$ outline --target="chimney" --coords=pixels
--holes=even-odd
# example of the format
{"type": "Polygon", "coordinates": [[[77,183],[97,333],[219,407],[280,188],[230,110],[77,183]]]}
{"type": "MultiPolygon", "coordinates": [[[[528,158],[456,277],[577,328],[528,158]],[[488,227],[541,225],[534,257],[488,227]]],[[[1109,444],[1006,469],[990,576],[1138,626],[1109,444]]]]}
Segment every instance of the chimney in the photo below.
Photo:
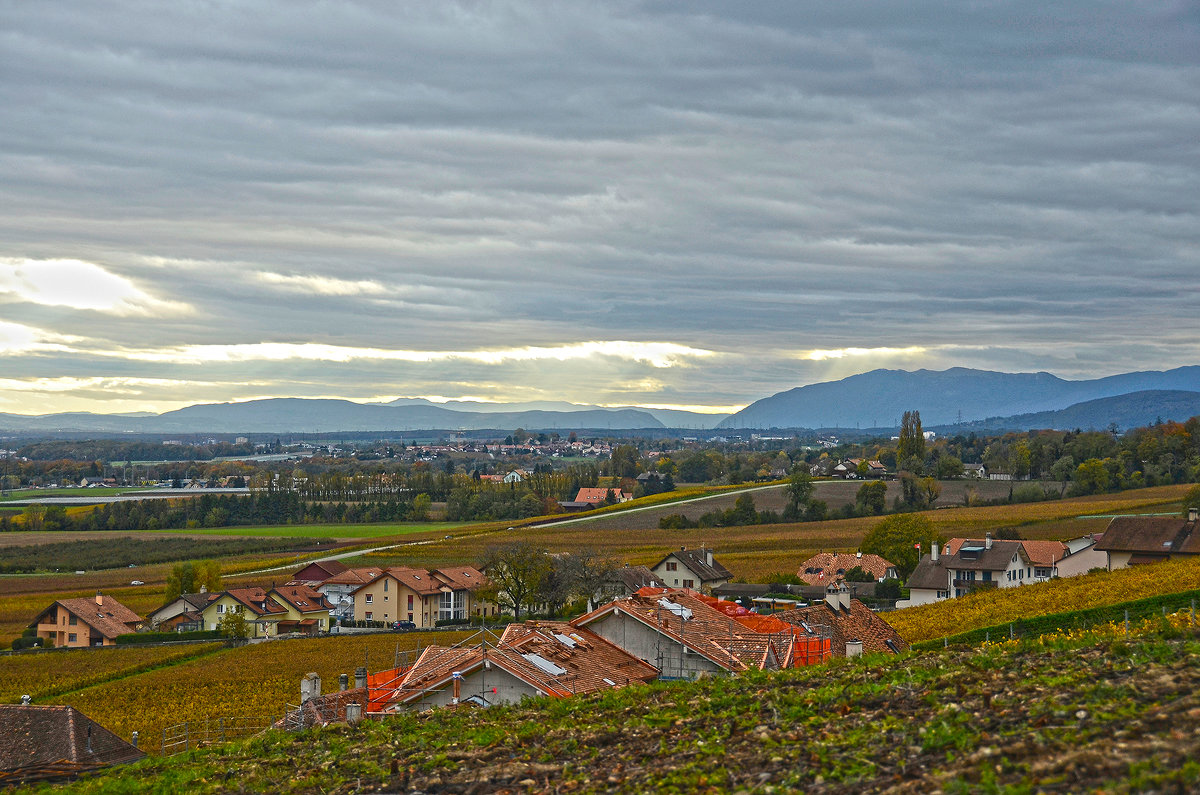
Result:
{"type": "Polygon", "coordinates": [[[199,589],[199,593],[203,594],[207,594],[208,590],[206,585],[202,584],[199,589]]]}
{"type": "Polygon", "coordinates": [[[931,544],[931,562],[938,562],[939,558],[939,545],[935,542],[931,544]]]}
{"type": "Polygon", "coordinates": [[[862,558],[862,554],[861,551],[857,551],[856,553],[856,557],[857,559],[861,559],[862,558]]]}
{"type": "Polygon", "coordinates": [[[1191,522],[1196,522],[1200,517],[1200,509],[1194,507],[1188,508],[1188,520],[1191,522]]]}
{"type": "Polygon", "coordinates": [[[836,585],[830,584],[826,589],[826,602],[829,607],[836,611],[840,605],[840,600],[836,585]]]}
{"type": "Polygon", "coordinates": [[[24,706],[29,706],[31,703],[31,696],[27,695],[21,695],[21,704],[24,706]]]}
{"type": "Polygon", "coordinates": [[[349,676],[343,673],[339,675],[339,691],[346,691],[349,687],[349,676]]]}
{"type": "Polygon", "coordinates": [[[367,688],[367,670],[365,666],[360,666],[355,669],[355,688],[367,688]]]}
{"type": "Polygon", "coordinates": [[[711,548],[705,550],[706,558],[707,565],[712,566],[713,564],[713,554],[711,548]]]}
{"type": "Polygon", "coordinates": [[[993,546],[993,541],[991,533],[987,532],[985,535],[985,549],[990,550],[993,546]]]}
{"type": "Polygon", "coordinates": [[[863,643],[859,640],[851,640],[846,642],[846,658],[860,657],[863,652],[863,643]]]}
{"type": "Polygon", "coordinates": [[[103,606],[103,597],[101,592],[98,590],[95,599],[95,601],[98,606],[103,606]]]}
{"type": "Polygon", "coordinates": [[[356,701],[346,704],[345,708],[346,722],[352,726],[357,725],[362,719],[362,705],[356,701]]]}
{"type": "Polygon", "coordinates": [[[311,699],[320,697],[321,693],[321,677],[315,672],[310,672],[303,677],[301,683],[301,702],[302,704],[311,699]]]}

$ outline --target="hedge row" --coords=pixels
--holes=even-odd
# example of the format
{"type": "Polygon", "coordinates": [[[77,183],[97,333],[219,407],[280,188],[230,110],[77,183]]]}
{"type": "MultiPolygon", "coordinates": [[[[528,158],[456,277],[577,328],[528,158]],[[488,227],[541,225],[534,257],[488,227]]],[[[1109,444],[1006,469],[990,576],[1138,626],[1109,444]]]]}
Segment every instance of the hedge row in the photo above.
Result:
{"type": "Polygon", "coordinates": [[[973,645],[989,640],[1000,640],[1011,635],[1015,637],[1036,636],[1063,630],[1081,629],[1101,624],[1124,621],[1127,614],[1130,621],[1139,620],[1169,612],[1200,606],[1200,590],[1188,590],[1116,604],[1052,614],[980,628],[950,636],[916,643],[911,647],[916,651],[930,650],[948,645],[973,645]]]}
{"type": "Polygon", "coordinates": [[[220,630],[204,630],[202,631],[180,632],[153,632],[125,634],[116,637],[115,641],[117,645],[204,640],[218,640],[224,638],[220,630]]]}

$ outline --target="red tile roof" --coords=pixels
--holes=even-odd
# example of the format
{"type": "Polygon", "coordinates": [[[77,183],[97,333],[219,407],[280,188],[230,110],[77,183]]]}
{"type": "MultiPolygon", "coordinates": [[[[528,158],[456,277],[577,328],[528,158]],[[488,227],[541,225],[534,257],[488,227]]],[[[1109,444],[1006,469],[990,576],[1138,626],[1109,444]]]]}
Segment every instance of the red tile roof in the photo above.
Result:
{"type": "MultiPolygon", "coordinates": [[[[466,645],[450,648],[435,646],[426,648],[411,667],[381,672],[368,678],[369,712],[393,711],[451,684],[455,673],[467,675],[487,663],[504,671],[542,693],[555,698],[623,686],[631,683],[652,681],[658,674],[654,668],[591,632],[574,627],[564,622],[528,622],[520,625],[511,625],[494,645],[466,645]]],[[[463,698],[473,694],[463,693],[463,698]]]]}
{"type": "Polygon", "coordinates": [[[606,501],[608,493],[611,491],[615,500],[629,499],[633,496],[619,489],[605,488],[596,488],[584,487],[579,489],[574,501],[578,503],[600,504],[606,501]]]}
{"type": "Polygon", "coordinates": [[[371,581],[381,575],[384,570],[377,567],[365,567],[363,568],[349,569],[326,579],[320,584],[325,585],[335,584],[359,586],[371,581]]]}
{"type": "Polygon", "coordinates": [[[143,621],[141,617],[112,597],[98,594],[94,597],[86,597],[58,600],[41,612],[31,625],[35,625],[48,613],[58,605],[106,638],[114,638],[120,635],[134,632],[137,624],[143,621]]]}
{"type": "Polygon", "coordinates": [[[887,577],[889,568],[894,570],[894,564],[876,554],[850,553],[818,553],[802,563],[796,575],[808,585],[825,585],[839,578],[856,566],[860,567],[878,580],[887,577]]]}
{"type": "Polygon", "coordinates": [[[145,754],[72,707],[0,704],[0,786],[13,785],[30,779],[48,780],[40,774],[55,770],[71,776],[109,765],[132,762],[142,758],[145,754]]]}
{"type": "Polygon", "coordinates": [[[580,628],[614,613],[623,614],[648,626],[728,671],[741,671],[755,668],[795,667],[824,659],[828,649],[827,643],[799,628],[758,616],[735,604],[687,590],[652,588],[643,588],[631,597],[615,600],[570,623],[580,628]]]}
{"type": "Polygon", "coordinates": [[[905,651],[910,645],[885,621],[858,600],[851,600],[849,611],[835,609],[825,601],[805,608],[799,608],[775,613],[774,617],[795,625],[829,626],[832,634],[832,651],[835,656],[845,656],[846,642],[856,640],[863,642],[863,653],[905,651]],[[898,648],[892,649],[887,645],[888,639],[898,648]]]}
{"type": "Polygon", "coordinates": [[[321,611],[328,611],[331,606],[320,591],[304,585],[286,585],[279,588],[273,588],[269,593],[270,598],[290,606],[302,613],[321,611]]]}

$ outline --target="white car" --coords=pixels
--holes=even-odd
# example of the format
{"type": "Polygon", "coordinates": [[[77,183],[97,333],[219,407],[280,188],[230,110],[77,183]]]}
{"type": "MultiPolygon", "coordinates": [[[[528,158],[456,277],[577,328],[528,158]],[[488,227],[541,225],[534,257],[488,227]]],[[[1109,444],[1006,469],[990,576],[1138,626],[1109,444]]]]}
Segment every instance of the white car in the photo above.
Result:
{"type": "Polygon", "coordinates": [[[134,580],[129,584],[132,586],[140,586],[146,584],[142,581],[138,580],[134,580]]]}

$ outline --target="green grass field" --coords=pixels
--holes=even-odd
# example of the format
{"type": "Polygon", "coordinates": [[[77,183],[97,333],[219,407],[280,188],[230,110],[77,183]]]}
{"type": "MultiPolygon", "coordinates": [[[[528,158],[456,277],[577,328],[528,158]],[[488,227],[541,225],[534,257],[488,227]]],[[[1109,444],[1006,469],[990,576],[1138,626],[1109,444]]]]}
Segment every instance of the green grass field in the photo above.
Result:
{"type": "Polygon", "coordinates": [[[0,501],[21,501],[40,498],[88,496],[86,497],[106,497],[147,490],[141,487],[117,487],[113,488],[68,488],[46,489],[21,489],[8,492],[0,497],[0,501]]]}
{"type": "Polygon", "coordinates": [[[193,536],[200,535],[232,536],[333,538],[338,539],[385,538],[429,532],[445,531],[449,533],[456,529],[466,526],[466,523],[432,522],[426,523],[281,525],[273,526],[196,528],[182,528],[158,532],[193,536]]]}

